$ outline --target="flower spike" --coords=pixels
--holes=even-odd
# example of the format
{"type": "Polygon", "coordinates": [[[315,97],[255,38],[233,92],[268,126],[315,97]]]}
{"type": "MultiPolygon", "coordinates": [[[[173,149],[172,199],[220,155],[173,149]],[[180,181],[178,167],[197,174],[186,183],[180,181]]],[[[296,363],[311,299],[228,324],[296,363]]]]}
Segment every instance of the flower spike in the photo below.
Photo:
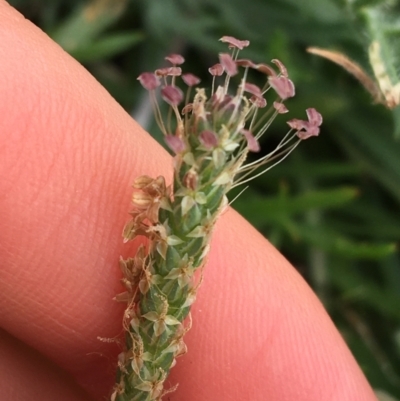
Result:
{"type": "Polygon", "coordinates": [[[276,118],[288,112],[285,101],[295,95],[295,89],[285,66],[277,59],[272,60],[272,66],[238,58],[238,53],[250,43],[224,35],[220,40],[231,48],[231,53],[219,53],[219,62],[209,69],[212,79],[211,90],[196,88],[195,95],[190,94],[192,87],[200,84],[200,79],[191,73],[182,73],[180,65],[185,61],[181,55],[173,54],[165,58],[172,66],[141,74],[138,78],[143,87],[149,91],[157,122],[164,136],[165,143],[174,155],[174,168],[173,185],[168,185],[163,177],[154,178],[143,176],[134,180],[131,217],[122,232],[125,243],[141,235],[146,241],[146,246],[141,246],[134,257],[119,261],[124,292],[114,298],[127,304],[123,318],[126,345],[118,360],[118,378],[111,401],[159,401],[177,386],[165,389],[167,377],[177,358],[187,351],[183,338],[191,325],[190,307],[195,301],[215,224],[228,205],[226,194],[234,187],[245,183],[264,173],[287,157],[303,139],[319,135],[323,116],[313,108],[306,109],[307,120],[292,119],[287,122],[290,129],[275,148],[253,161],[247,161],[248,152],[259,152],[261,138],[276,118]],[[261,73],[266,85],[261,87],[246,81],[249,67],[261,73]],[[158,94],[170,106],[165,121],[158,105],[158,94]],[[242,75],[237,84],[233,85],[231,78],[241,71],[242,75]],[[186,87],[186,95],[181,91],[180,86],[186,87]],[[223,82],[217,85],[220,75],[223,82]]]}

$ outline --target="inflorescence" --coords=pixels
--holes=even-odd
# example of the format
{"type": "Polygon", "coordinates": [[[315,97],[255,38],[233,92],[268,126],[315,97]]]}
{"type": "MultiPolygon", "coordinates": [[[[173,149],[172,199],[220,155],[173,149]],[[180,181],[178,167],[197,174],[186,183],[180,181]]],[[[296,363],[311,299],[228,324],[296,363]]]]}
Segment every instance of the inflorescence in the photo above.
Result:
{"type": "MultiPolygon", "coordinates": [[[[209,151],[216,162],[223,159],[221,154],[235,150],[235,160],[245,158],[248,151],[256,152],[260,150],[259,140],[264,134],[278,114],[284,114],[289,111],[283,102],[295,95],[295,88],[283,63],[276,59],[271,60],[277,70],[266,64],[257,64],[248,59],[238,59],[239,52],[250,44],[248,40],[239,40],[229,36],[224,36],[220,40],[228,44],[231,53],[219,53],[219,62],[208,69],[212,77],[212,88],[208,98],[205,90],[197,88],[193,101],[190,102],[191,88],[200,84],[200,79],[191,73],[182,74],[181,66],[185,60],[181,55],[173,54],[165,58],[173,66],[157,69],[154,73],[146,72],[141,74],[138,79],[145,89],[149,91],[157,123],[163,133],[168,147],[176,154],[181,154],[191,147],[189,141],[209,151]],[[266,76],[266,84],[261,88],[252,83],[247,82],[249,68],[258,71],[266,76]],[[161,86],[161,98],[170,105],[171,111],[165,124],[157,100],[156,89],[161,86]],[[243,75],[233,95],[230,91],[231,78],[238,74],[240,68],[244,68],[243,75]],[[277,94],[277,98],[269,108],[265,96],[272,89],[277,94]],[[188,88],[186,96],[176,84],[179,76],[188,88]],[[217,78],[222,76],[223,84],[215,88],[217,78]],[[175,116],[176,122],[171,123],[171,112],[175,116]],[[184,105],[180,110],[179,107],[184,100],[184,105]],[[192,136],[196,131],[197,137],[192,136]]],[[[319,134],[322,117],[313,107],[306,110],[308,120],[292,119],[287,122],[289,130],[274,150],[256,161],[242,166],[235,173],[238,180],[232,183],[235,187],[254,178],[254,170],[272,161],[276,162],[256,175],[261,175],[281,161],[296,148],[300,141],[319,134]]]]}
{"type": "Polygon", "coordinates": [[[226,194],[232,187],[245,183],[282,161],[302,140],[318,135],[322,117],[314,108],[307,109],[308,120],[293,119],[288,121],[289,130],[273,151],[255,161],[245,163],[248,152],[259,152],[259,141],[277,115],[289,111],[283,102],[295,95],[295,89],[284,65],[279,60],[272,60],[274,67],[264,64],[255,64],[251,60],[238,58],[238,53],[250,43],[224,35],[220,41],[227,43],[232,52],[219,54],[219,62],[209,69],[212,79],[210,94],[203,88],[197,88],[192,101],[191,89],[200,83],[200,79],[189,73],[183,74],[180,66],[184,61],[182,56],[175,54],[166,57],[171,66],[142,74],[138,78],[143,86],[149,91],[157,122],[164,135],[165,141],[174,154],[174,184],[167,186],[164,177],[151,178],[145,175],[134,180],[133,207],[130,221],[126,224],[123,234],[125,242],[143,235],[148,241],[146,246],[140,246],[135,256],[120,262],[125,292],[116,296],[116,300],[127,303],[123,321],[126,337],[125,347],[119,356],[117,380],[111,401],[158,401],[174,388],[165,391],[164,384],[170,370],[175,364],[176,358],[187,351],[182,337],[191,327],[190,310],[202,279],[195,274],[201,272],[210,248],[211,236],[217,220],[228,204],[226,194]],[[261,88],[246,80],[250,68],[266,75],[266,84],[261,88]],[[171,106],[165,122],[157,101],[159,88],[162,99],[171,106]],[[242,68],[243,74],[237,87],[231,95],[231,78],[237,75],[242,68]],[[272,91],[278,96],[271,106],[267,107],[266,93],[272,91]],[[180,77],[188,88],[185,96],[176,83],[180,77]],[[273,162],[257,173],[256,169],[273,162]]]}

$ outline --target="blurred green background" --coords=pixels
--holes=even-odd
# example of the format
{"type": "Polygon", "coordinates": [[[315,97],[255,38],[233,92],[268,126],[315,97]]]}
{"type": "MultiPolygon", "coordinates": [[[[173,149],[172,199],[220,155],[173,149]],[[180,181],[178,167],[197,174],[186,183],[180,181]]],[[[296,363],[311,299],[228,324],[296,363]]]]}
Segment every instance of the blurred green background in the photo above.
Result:
{"type": "MultiPolygon", "coordinates": [[[[284,62],[296,86],[297,96],[288,103],[290,117],[305,118],[305,107],[315,107],[323,114],[324,120],[320,137],[305,142],[283,163],[258,179],[235,201],[234,206],[268,238],[293,263],[319,296],[349,345],[372,385],[379,393],[381,400],[400,399],[400,257],[398,249],[400,234],[400,149],[398,130],[399,108],[390,111],[381,105],[374,105],[370,96],[353,77],[333,63],[309,54],[304,50],[310,45],[343,52],[361,65],[372,76],[368,60],[368,45],[376,38],[385,43],[387,68],[396,76],[400,70],[396,63],[400,49],[400,1],[364,0],[195,0],[10,0],[11,4],[46,32],[93,74],[126,110],[160,140],[160,134],[154,123],[146,92],[140,86],[136,78],[141,72],[165,66],[164,56],[175,51],[186,57],[185,69],[202,77],[207,82],[207,68],[217,61],[216,53],[227,48],[216,40],[225,34],[250,40],[251,46],[240,55],[261,63],[277,58],[284,62]]],[[[284,119],[277,121],[263,139],[262,145],[269,152],[286,130],[284,119]]]]}

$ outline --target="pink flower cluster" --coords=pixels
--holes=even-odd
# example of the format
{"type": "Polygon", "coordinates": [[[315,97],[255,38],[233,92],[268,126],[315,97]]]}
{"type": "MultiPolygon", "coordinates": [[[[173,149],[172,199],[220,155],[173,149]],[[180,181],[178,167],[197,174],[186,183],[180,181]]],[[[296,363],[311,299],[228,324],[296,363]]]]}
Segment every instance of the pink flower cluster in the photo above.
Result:
{"type": "MultiPolygon", "coordinates": [[[[220,40],[228,45],[232,53],[219,53],[219,62],[208,69],[212,79],[211,95],[207,96],[204,89],[197,89],[197,94],[191,102],[189,95],[191,88],[199,84],[201,79],[190,73],[182,74],[181,66],[185,60],[180,54],[172,54],[165,58],[172,66],[158,69],[154,72],[143,72],[138,78],[143,87],[150,92],[158,124],[163,132],[167,144],[175,154],[183,153],[188,147],[188,135],[197,135],[197,144],[210,151],[218,147],[226,149],[226,129],[228,129],[230,141],[246,140],[247,150],[255,152],[259,150],[258,140],[263,134],[277,115],[287,113],[288,110],[284,102],[295,95],[295,88],[283,63],[276,59],[272,60],[273,66],[265,64],[257,64],[248,59],[238,59],[238,53],[250,44],[248,40],[241,40],[225,35],[220,40]],[[176,118],[176,124],[164,123],[157,100],[156,89],[161,86],[160,95],[163,100],[171,106],[176,118]],[[247,81],[249,69],[256,70],[267,77],[263,88],[247,81]],[[271,107],[260,116],[260,110],[267,107],[266,95],[272,88],[277,97],[273,101],[271,107]],[[244,69],[242,77],[234,92],[230,93],[229,82],[238,74],[240,69],[244,69]],[[179,76],[189,89],[186,97],[176,82],[179,76]],[[223,80],[215,90],[215,84],[218,79],[223,80]],[[182,109],[177,109],[185,99],[185,104],[182,109]],[[269,116],[267,122],[263,117],[269,116]],[[264,120],[263,126],[258,122],[264,120]]],[[[314,108],[306,109],[308,120],[291,119],[287,122],[290,128],[288,135],[294,135],[300,141],[319,134],[322,117],[314,108]]]]}

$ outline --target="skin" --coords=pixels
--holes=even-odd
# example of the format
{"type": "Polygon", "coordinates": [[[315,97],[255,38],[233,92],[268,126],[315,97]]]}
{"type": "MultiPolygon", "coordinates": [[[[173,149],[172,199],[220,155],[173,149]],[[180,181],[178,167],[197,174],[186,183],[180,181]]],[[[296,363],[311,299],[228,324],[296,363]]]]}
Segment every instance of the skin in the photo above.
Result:
{"type": "MultiPolygon", "coordinates": [[[[135,123],[86,70],[70,57],[41,31],[4,2],[0,0],[0,321],[3,332],[0,336],[0,398],[15,400],[105,400],[111,393],[119,344],[100,340],[96,337],[113,338],[120,336],[123,306],[111,300],[121,290],[118,256],[132,255],[138,244],[122,245],[121,231],[129,215],[132,179],[142,174],[171,176],[171,158],[135,123]]],[[[216,228],[203,283],[192,311],[193,327],[186,337],[189,353],[179,359],[167,384],[181,383],[177,391],[164,398],[172,401],[229,400],[308,401],[372,401],[376,398],[347,347],[317,298],[293,267],[261,235],[236,213],[230,210],[223,215],[216,228]]]]}

